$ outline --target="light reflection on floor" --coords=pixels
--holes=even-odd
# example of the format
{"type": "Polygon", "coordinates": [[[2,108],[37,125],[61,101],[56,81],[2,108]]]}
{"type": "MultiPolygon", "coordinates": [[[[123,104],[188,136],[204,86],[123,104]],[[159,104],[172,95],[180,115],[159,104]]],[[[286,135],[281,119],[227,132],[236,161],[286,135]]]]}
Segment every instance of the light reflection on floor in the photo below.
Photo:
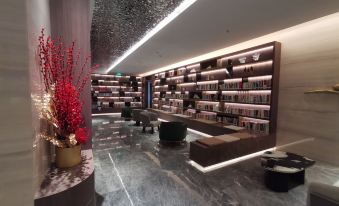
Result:
{"type": "MultiPolygon", "coordinates": [[[[158,147],[158,132],[151,134],[142,132],[142,127],[133,126],[134,122],[126,122],[115,116],[95,116],[92,121],[96,190],[98,194],[98,205],[109,206],[135,205],[150,206],[181,206],[192,205],[197,206],[220,205],[283,206],[281,205],[296,206],[305,205],[307,185],[298,186],[287,193],[275,193],[267,190],[263,184],[263,171],[257,158],[249,160],[205,174],[198,171],[186,163],[188,159],[189,143],[186,147],[172,148],[158,147]]],[[[314,166],[306,171],[307,180],[324,182],[332,185],[339,180],[339,169],[319,162],[314,166]]],[[[193,141],[202,137],[188,131],[187,142],[193,141]]]]}

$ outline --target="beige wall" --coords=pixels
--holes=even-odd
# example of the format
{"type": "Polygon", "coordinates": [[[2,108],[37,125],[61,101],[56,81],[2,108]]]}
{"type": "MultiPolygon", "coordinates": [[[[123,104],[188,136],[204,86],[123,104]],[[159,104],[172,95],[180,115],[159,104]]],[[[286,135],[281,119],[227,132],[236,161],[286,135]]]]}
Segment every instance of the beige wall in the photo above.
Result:
{"type": "Polygon", "coordinates": [[[27,38],[26,15],[26,10],[25,1],[21,0],[2,0],[0,8],[0,97],[0,163],[1,167],[0,172],[0,204],[8,206],[20,206],[33,205],[32,172],[32,147],[33,137],[31,113],[31,102],[29,90],[29,80],[27,38]]]}
{"type": "Polygon", "coordinates": [[[283,145],[297,141],[305,141],[306,142],[285,147],[286,150],[306,155],[312,158],[329,162],[339,165],[339,95],[329,94],[304,94],[304,92],[312,89],[329,87],[339,82],[339,15],[337,14],[298,28],[293,31],[280,34],[276,39],[282,43],[282,49],[280,79],[279,110],[278,111],[278,145],[283,145]],[[311,138],[315,138],[311,141],[308,141],[311,138]]]}
{"type": "Polygon", "coordinates": [[[45,28],[45,35],[50,35],[50,26],[49,1],[43,0],[27,0],[27,19],[28,31],[29,67],[31,83],[32,107],[32,122],[34,131],[33,150],[33,180],[34,192],[38,188],[43,180],[50,165],[51,157],[50,144],[46,141],[42,139],[38,136],[40,129],[39,113],[40,113],[41,106],[39,103],[44,92],[43,82],[39,70],[39,66],[37,56],[37,51],[38,37],[40,34],[41,28],[45,28]]]}

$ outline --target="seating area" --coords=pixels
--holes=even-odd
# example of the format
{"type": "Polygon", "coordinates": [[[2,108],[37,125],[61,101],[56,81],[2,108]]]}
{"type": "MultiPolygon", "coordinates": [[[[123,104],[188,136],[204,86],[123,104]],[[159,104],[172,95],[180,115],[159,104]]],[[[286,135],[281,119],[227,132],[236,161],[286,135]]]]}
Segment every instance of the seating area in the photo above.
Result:
{"type": "Polygon", "coordinates": [[[2,0],[0,10],[0,109],[0,206],[241,206],[339,206],[339,0],[124,0],[2,0]]]}

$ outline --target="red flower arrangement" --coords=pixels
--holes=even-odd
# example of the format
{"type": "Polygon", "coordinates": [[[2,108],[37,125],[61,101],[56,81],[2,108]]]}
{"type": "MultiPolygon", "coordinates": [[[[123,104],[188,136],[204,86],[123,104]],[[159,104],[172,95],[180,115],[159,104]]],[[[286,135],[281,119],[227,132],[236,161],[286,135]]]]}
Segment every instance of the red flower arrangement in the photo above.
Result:
{"type": "Polygon", "coordinates": [[[80,98],[82,92],[93,71],[98,68],[98,64],[92,67],[88,65],[90,62],[90,56],[87,56],[82,64],[80,64],[80,49],[75,54],[75,42],[73,42],[71,46],[67,47],[61,42],[61,39],[54,40],[49,36],[45,40],[44,29],[42,29],[39,38],[38,53],[40,70],[43,80],[47,99],[43,100],[48,104],[48,108],[43,111],[44,117],[50,121],[54,125],[56,134],[48,138],[47,139],[59,147],[71,147],[80,144],[85,144],[87,139],[87,130],[84,126],[84,120],[82,115],[83,103],[80,98]]]}

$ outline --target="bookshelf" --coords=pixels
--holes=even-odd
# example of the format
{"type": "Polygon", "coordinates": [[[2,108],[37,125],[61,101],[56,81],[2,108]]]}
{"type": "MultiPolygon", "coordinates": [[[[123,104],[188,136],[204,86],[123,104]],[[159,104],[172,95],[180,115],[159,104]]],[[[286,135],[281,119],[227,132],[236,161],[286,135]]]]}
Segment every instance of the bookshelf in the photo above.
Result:
{"type": "Polygon", "coordinates": [[[92,106],[92,113],[113,112],[121,112],[121,109],[127,106],[134,108],[142,108],[142,99],[143,95],[142,84],[143,86],[141,77],[122,75],[115,75],[91,74],[91,84],[92,106]]]}
{"type": "Polygon", "coordinates": [[[184,116],[191,119],[204,122],[214,123],[223,127],[233,125],[245,128],[251,132],[267,135],[276,132],[278,90],[279,82],[280,52],[280,42],[271,42],[262,45],[199,62],[152,75],[153,85],[153,109],[164,111],[177,115],[184,116]]]}

